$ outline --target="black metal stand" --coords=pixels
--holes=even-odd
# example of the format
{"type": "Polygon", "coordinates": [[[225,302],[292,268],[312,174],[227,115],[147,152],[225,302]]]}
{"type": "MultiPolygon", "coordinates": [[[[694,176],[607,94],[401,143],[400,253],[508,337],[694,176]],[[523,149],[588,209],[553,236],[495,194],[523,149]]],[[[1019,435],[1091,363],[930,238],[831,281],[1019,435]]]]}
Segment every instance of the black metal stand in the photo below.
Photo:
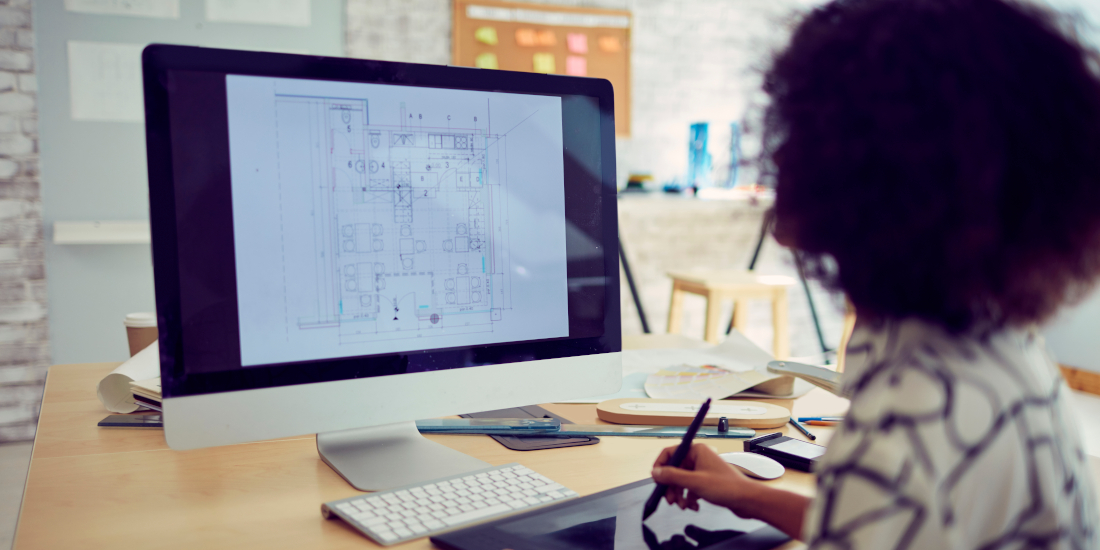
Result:
{"type": "MultiPolygon", "coordinates": [[[[803,265],[800,256],[796,250],[793,255],[799,278],[805,292],[811,315],[826,364],[830,363],[828,355],[832,350],[826,343],[817,313],[813,297],[804,274],[803,265]]],[[[749,271],[753,271],[758,260],[765,239],[774,219],[774,212],[770,210],[765,213],[753,254],[747,269],[749,271]]],[[[726,334],[730,334],[734,327],[732,315],[726,334]]]]}
{"type": "Polygon", "coordinates": [[[632,274],[621,239],[619,237],[619,255],[623,270],[627,280],[641,323],[644,334],[649,334],[650,332],[647,320],[632,274]]]}

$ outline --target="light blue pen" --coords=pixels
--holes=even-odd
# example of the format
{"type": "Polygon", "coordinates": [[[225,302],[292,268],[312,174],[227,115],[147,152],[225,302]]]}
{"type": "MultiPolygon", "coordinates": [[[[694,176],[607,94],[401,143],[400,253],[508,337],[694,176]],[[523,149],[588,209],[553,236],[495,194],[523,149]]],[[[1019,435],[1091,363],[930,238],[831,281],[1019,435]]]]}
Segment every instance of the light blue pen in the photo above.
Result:
{"type": "Polygon", "coordinates": [[[815,421],[842,422],[844,419],[844,417],[832,416],[826,416],[824,417],[799,417],[797,420],[800,422],[815,421]]]}

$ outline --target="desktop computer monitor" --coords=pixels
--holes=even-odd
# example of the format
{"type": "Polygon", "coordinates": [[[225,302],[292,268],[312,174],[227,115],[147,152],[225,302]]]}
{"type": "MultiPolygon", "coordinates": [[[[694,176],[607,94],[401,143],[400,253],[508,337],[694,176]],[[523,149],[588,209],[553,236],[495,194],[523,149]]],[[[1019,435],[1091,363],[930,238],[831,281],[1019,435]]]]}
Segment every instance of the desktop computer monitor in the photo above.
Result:
{"type": "Polygon", "coordinates": [[[439,66],[151,44],[143,54],[150,206],[166,439],[174,450],[316,433],[320,456],[358,489],[375,490],[481,469],[486,464],[419,436],[412,420],[613,393],[621,384],[621,341],[612,87],[606,80],[439,66]]]}

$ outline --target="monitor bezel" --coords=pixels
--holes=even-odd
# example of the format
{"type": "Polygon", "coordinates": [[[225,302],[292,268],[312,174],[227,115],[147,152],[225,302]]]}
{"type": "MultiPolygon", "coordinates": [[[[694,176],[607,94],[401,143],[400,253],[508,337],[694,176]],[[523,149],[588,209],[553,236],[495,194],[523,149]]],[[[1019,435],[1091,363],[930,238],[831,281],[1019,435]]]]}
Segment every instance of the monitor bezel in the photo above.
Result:
{"type": "Polygon", "coordinates": [[[494,350],[491,356],[514,355],[516,362],[572,357],[621,351],[621,323],[619,313],[618,240],[614,145],[613,90],[608,80],[408,63],[153,44],[143,51],[143,65],[151,230],[163,392],[166,398],[356,379],[404,373],[411,361],[451,361],[457,369],[495,363],[478,360],[477,351],[494,350]],[[513,93],[588,96],[599,100],[601,167],[601,247],[604,252],[604,325],[601,337],[554,339],[552,345],[522,342],[309,361],[310,369],[295,368],[303,362],[212,372],[187,372],[181,335],[181,298],[177,222],[167,79],[168,71],[187,71],[419,86],[513,93]]]}

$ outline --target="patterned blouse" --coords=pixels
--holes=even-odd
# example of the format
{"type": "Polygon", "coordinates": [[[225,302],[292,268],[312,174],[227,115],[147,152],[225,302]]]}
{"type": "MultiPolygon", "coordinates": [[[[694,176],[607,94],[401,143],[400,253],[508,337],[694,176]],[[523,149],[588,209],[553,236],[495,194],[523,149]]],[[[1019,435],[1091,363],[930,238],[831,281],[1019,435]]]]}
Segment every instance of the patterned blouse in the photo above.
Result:
{"type": "Polygon", "coordinates": [[[936,326],[911,319],[872,326],[859,323],[848,346],[844,387],[854,393],[849,413],[832,439],[818,469],[818,495],[807,513],[803,537],[812,549],[888,550],[1035,549],[1097,549],[1100,521],[1085,454],[1063,379],[1045,349],[1042,337],[1033,330],[1006,330],[979,337],[951,337],[936,326]]]}

